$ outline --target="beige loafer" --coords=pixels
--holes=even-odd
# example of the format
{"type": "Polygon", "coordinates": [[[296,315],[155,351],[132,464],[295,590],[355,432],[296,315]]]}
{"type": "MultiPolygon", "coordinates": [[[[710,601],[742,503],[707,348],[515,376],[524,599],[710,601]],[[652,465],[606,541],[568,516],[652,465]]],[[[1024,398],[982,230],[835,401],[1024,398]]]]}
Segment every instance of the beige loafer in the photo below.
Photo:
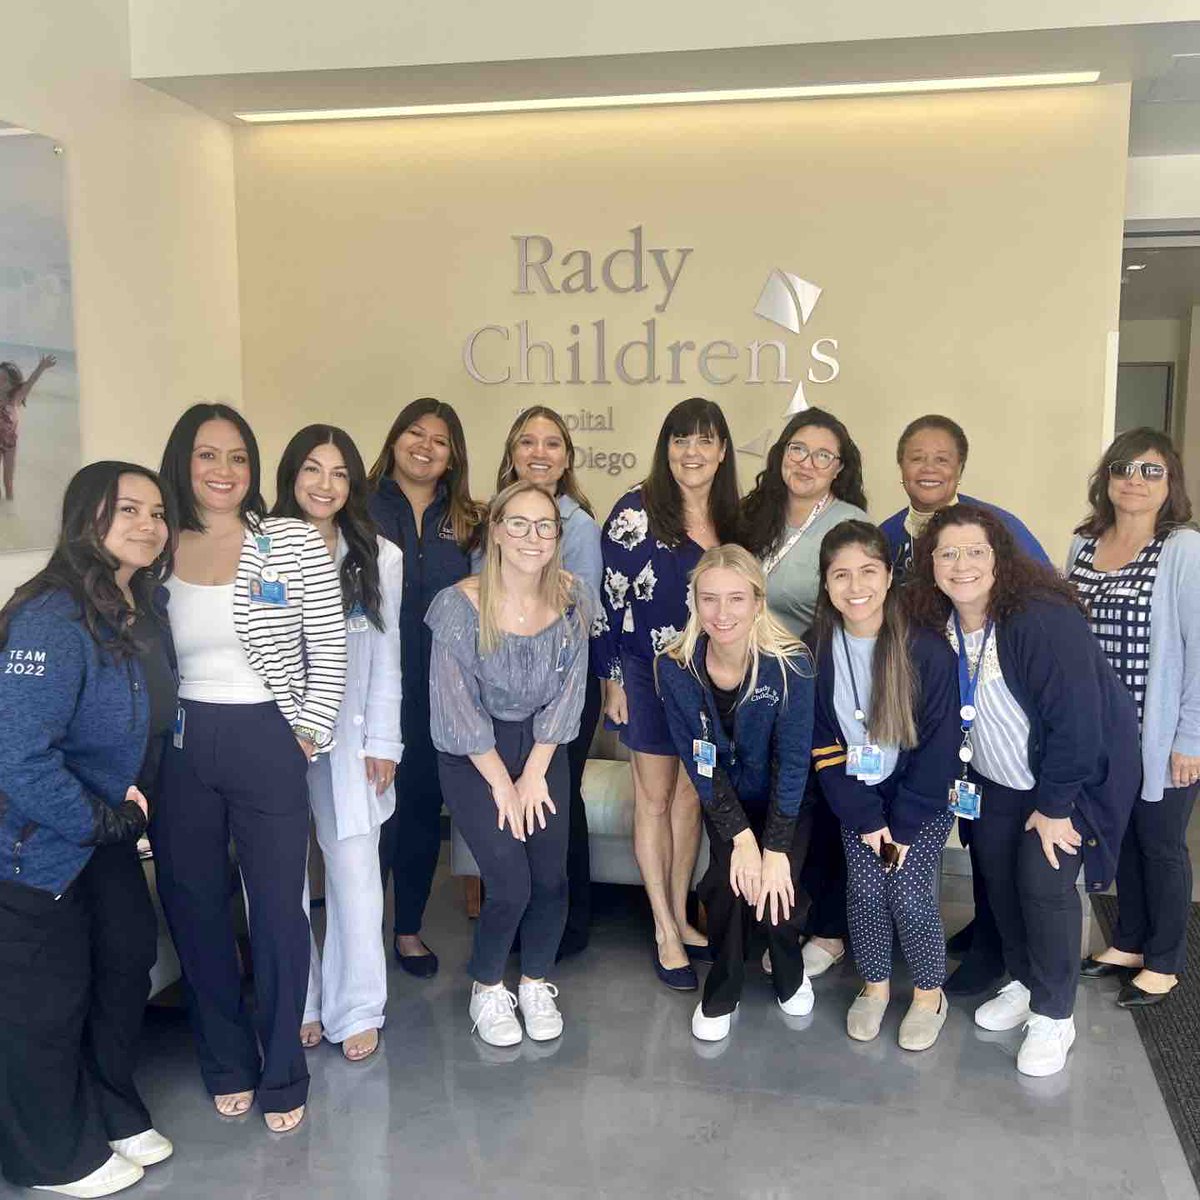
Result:
{"type": "Polygon", "coordinates": [[[808,941],[802,948],[802,956],[806,974],[809,978],[814,979],[825,973],[834,966],[842,962],[846,955],[845,948],[836,956],[818,945],[813,941],[808,941]]]}
{"type": "Polygon", "coordinates": [[[937,1011],[911,1004],[899,1028],[898,1043],[900,1048],[910,1051],[923,1051],[931,1047],[936,1041],[948,1015],[949,1006],[947,998],[942,994],[937,1011]]]}
{"type": "Polygon", "coordinates": [[[864,989],[856,998],[848,1011],[846,1021],[847,1033],[852,1039],[864,1042],[874,1040],[878,1036],[889,1000],[866,995],[864,989]]]}

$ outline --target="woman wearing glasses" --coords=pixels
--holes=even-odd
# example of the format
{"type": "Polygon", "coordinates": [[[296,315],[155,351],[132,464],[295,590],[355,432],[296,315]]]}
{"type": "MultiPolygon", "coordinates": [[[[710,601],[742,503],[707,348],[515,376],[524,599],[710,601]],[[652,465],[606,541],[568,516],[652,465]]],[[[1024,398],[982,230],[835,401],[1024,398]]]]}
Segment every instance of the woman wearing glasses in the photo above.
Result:
{"type": "MultiPolygon", "coordinates": [[[[798,638],[808,641],[820,590],[819,549],[825,533],[844,520],[867,520],[860,452],[843,423],[825,410],[810,408],[792,418],[768,453],[766,465],[741,507],[742,544],[760,559],[767,578],[767,602],[771,612],[798,638]]],[[[845,862],[839,822],[818,790],[814,802],[810,842],[800,880],[812,900],[806,921],[805,967],[809,977],[818,977],[845,957],[847,935],[845,862]]],[[[764,968],[770,969],[770,956],[764,956],[764,968]]]]}
{"type": "Polygon", "coordinates": [[[537,484],[520,480],[499,493],[489,508],[484,559],[480,573],[438,593],[425,619],[432,633],[430,692],[431,734],[438,751],[439,779],[450,811],[478,864],[486,893],[468,969],[474,981],[468,1010],[474,1027],[489,1045],[513,1046],[523,1038],[514,1010],[518,1002],[528,1035],[539,1042],[560,1036],[563,1024],[547,974],[555,959],[566,919],[569,782],[567,747],[577,734],[586,691],[589,621],[585,589],[561,567],[561,520],[556,502],[537,484]],[[521,936],[521,979],[516,998],[504,986],[504,967],[519,928],[521,936]]]}
{"type": "Polygon", "coordinates": [[[1010,982],[975,1012],[975,1024],[992,1032],[1026,1027],[1016,1066],[1025,1075],[1046,1076],[1061,1071],[1075,1036],[1073,1013],[1081,936],[1081,905],[1075,884],[1082,859],[1088,891],[1104,890],[1111,883],[1140,768],[1127,751],[1136,737],[1136,713],[1131,696],[1113,672],[1077,606],[1071,585],[1021,552],[1004,522],[987,508],[959,505],[937,511],[915,546],[912,573],[903,593],[916,622],[945,635],[958,657],[958,694],[962,736],[957,762],[949,762],[951,808],[961,819],[973,821],[972,837],[1000,934],[1010,982]]]}
{"type": "Polygon", "coordinates": [[[1134,697],[1141,728],[1142,787],[1121,847],[1116,879],[1120,907],[1111,947],[1083,963],[1084,976],[1129,975],[1116,1001],[1125,1008],[1160,1004],[1175,986],[1186,959],[1187,922],[1192,895],[1192,871],[1185,837],[1200,778],[1200,533],[1188,526],[1191,514],[1180,457],[1165,434],[1145,427],[1121,434],[1109,447],[1089,485],[1090,516],[1077,528],[1068,559],[1068,575],[1085,603],[1089,623],[1113,668],[1134,697]]]}

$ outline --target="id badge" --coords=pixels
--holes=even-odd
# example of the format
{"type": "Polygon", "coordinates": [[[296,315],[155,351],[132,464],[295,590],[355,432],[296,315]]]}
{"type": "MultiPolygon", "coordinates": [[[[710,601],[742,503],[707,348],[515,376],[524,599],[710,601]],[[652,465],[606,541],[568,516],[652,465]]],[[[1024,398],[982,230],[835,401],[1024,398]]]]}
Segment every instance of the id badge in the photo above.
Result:
{"type": "Polygon", "coordinates": [[[278,578],[269,580],[262,576],[251,578],[249,585],[249,599],[252,604],[266,605],[279,607],[286,606],[288,602],[286,579],[278,578]]]}
{"type": "Polygon", "coordinates": [[[355,603],[347,617],[346,628],[348,633],[355,633],[366,632],[369,628],[369,621],[361,604],[355,603]]]}
{"type": "Polygon", "coordinates": [[[693,739],[693,757],[699,774],[706,778],[712,778],[716,762],[716,747],[714,743],[701,739],[693,739]]]}
{"type": "Polygon", "coordinates": [[[848,745],[847,752],[846,772],[864,782],[877,781],[883,774],[883,757],[881,748],[875,744],[848,745]]]}
{"type": "Polygon", "coordinates": [[[976,820],[981,816],[982,793],[979,786],[959,778],[952,785],[949,792],[949,809],[957,817],[968,820],[976,820]]]}
{"type": "Polygon", "coordinates": [[[173,730],[172,743],[175,749],[182,750],[184,743],[184,733],[185,729],[186,713],[182,706],[178,706],[173,730]]]}

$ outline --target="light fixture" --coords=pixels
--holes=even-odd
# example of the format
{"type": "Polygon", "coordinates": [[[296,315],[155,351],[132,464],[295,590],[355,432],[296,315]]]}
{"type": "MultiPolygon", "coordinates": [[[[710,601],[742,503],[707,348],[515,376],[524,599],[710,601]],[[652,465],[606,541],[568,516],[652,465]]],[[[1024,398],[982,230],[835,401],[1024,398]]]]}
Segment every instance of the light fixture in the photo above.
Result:
{"type": "Polygon", "coordinates": [[[15,126],[4,126],[0,128],[0,136],[34,136],[31,130],[15,126]]]}
{"type": "Polygon", "coordinates": [[[1138,271],[1145,270],[1148,264],[1144,263],[1130,263],[1126,265],[1126,270],[1131,271],[1138,271]]]}
{"type": "Polygon", "coordinates": [[[786,100],[1062,86],[1096,83],[1101,75],[1098,71],[1068,72],[808,85],[800,86],[500,100],[452,103],[349,108],[243,112],[235,114],[240,121],[253,124],[491,114],[498,113],[786,100]]]}

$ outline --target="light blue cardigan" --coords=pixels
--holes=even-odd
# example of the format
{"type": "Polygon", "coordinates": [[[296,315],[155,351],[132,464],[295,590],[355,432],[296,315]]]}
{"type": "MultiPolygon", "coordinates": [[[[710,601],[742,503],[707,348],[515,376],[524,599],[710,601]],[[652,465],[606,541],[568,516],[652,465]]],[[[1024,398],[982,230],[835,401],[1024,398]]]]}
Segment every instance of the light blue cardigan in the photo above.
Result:
{"type": "MultiPolygon", "coordinates": [[[[1141,799],[1152,802],[1161,801],[1164,789],[1171,787],[1170,756],[1173,751],[1190,756],[1200,756],[1200,531],[1182,527],[1169,534],[1162,549],[1152,593],[1150,657],[1141,738],[1143,773],[1141,799]]],[[[1072,540],[1067,561],[1068,575],[1085,540],[1077,535],[1072,540]]]]}

